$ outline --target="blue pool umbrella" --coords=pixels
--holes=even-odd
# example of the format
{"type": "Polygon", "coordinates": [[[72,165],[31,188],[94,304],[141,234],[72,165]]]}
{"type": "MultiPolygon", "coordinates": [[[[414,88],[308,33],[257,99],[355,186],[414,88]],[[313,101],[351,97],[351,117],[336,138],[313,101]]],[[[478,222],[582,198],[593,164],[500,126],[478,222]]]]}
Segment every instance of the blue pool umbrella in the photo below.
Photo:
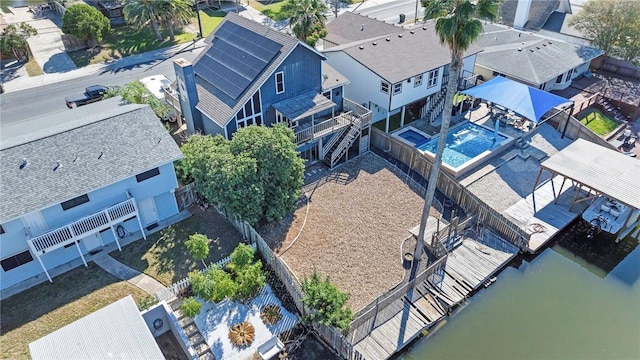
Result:
{"type": "Polygon", "coordinates": [[[461,93],[486,100],[505,107],[537,123],[546,112],[557,106],[573,102],[564,98],[517,82],[500,76],[497,76],[489,81],[469,89],[463,91],[461,93]]]}

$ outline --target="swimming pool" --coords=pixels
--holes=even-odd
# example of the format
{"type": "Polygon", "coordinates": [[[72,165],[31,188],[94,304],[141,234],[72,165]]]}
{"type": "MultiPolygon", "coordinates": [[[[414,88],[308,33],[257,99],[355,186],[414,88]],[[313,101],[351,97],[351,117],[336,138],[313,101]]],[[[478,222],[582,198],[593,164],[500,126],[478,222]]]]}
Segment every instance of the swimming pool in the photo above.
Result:
{"type": "MultiPolygon", "coordinates": [[[[501,150],[510,145],[514,138],[510,137],[486,127],[467,121],[456,126],[450,129],[447,134],[442,166],[444,170],[457,177],[468,171],[474,166],[491,157],[501,150]]],[[[438,144],[438,137],[431,138],[416,128],[409,126],[394,134],[394,136],[422,151],[429,159],[433,160],[438,144]]]]}

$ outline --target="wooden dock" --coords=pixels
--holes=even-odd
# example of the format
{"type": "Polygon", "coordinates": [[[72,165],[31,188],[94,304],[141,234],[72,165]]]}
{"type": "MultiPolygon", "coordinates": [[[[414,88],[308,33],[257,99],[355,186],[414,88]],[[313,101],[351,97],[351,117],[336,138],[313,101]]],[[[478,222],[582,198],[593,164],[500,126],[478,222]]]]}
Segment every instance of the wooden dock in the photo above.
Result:
{"type": "Polygon", "coordinates": [[[586,208],[588,204],[584,202],[575,204],[573,208],[569,212],[569,207],[578,190],[567,181],[556,201],[553,191],[557,194],[561,187],[562,181],[562,177],[557,176],[536,189],[534,193],[521,200],[504,211],[503,215],[507,216],[522,229],[531,234],[528,250],[534,254],[556,234],[570,223],[582,213],[586,208]],[[534,210],[534,195],[535,197],[535,213],[534,210]]]}
{"type": "Polygon", "coordinates": [[[416,285],[413,291],[409,292],[382,310],[389,317],[387,321],[374,329],[352,348],[357,351],[367,360],[378,359],[386,359],[402,349],[425,329],[430,328],[448,314],[449,309],[464,301],[470,293],[479,288],[518,253],[518,248],[500,239],[490,232],[484,231],[481,239],[466,238],[454,249],[450,252],[443,270],[430,276],[424,281],[416,285]]]}

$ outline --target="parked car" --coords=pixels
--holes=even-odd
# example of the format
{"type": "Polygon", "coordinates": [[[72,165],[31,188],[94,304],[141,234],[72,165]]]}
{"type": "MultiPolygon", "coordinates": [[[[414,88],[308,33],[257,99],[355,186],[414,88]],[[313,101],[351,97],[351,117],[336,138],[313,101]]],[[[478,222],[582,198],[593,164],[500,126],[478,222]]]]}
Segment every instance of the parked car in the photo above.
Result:
{"type": "Polygon", "coordinates": [[[99,85],[93,85],[86,88],[84,94],[77,94],[65,97],[65,101],[68,108],[72,109],[71,108],[85,105],[94,102],[102,100],[109,88],[105,86],[99,85]]]}

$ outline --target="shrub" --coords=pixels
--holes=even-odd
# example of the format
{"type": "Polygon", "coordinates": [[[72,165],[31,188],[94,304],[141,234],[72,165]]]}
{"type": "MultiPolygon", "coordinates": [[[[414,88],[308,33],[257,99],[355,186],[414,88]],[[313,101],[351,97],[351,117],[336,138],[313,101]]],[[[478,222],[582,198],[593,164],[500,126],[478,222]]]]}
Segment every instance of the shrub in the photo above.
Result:
{"type": "Polygon", "coordinates": [[[180,308],[184,315],[188,317],[193,318],[198,315],[200,311],[202,306],[200,302],[198,301],[193,297],[189,297],[184,299],[182,303],[180,308]]]}

